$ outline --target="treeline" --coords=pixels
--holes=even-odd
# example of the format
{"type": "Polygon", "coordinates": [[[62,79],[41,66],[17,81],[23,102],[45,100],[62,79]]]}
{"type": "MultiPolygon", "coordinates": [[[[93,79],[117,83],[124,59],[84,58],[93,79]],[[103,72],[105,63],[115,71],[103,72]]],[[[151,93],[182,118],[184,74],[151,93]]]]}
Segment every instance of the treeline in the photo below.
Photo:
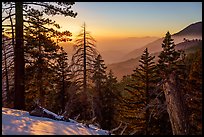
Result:
{"type": "Polygon", "coordinates": [[[111,108],[113,101],[109,92],[115,88],[112,88],[116,82],[116,79],[111,72],[106,75],[106,67],[102,58],[98,51],[96,49],[96,42],[86,30],[85,23],[82,27],[82,33],[80,33],[75,41],[74,49],[76,53],[70,58],[63,48],[59,46],[59,42],[69,42],[72,34],[68,31],[61,32],[57,30],[61,27],[56,22],[48,18],[44,18],[43,14],[52,15],[60,14],[61,15],[75,17],[77,13],[73,13],[70,9],[74,3],[64,2],[58,2],[54,3],[46,2],[4,2],[3,12],[6,16],[2,18],[3,23],[2,40],[2,68],[2,92],[3,98],[2,103],[4,107],[7,107],[24,110],[31,111],[37,102],[37,104],[65,117],[69,118],[73,118],[77,117],[78,120],[84,122],[92,122],[103,128],[110,126],[109,122],[111,119],[109,115],[113,109],[111,108]],[[41,10],[33,8],[35,6],[40,6],[41,10]],[[69,58],[72,63],[67,63],[69,58]],[[106,123],[103,122],[105,119],[106,123]]]}
{"type": "MultiPolygon", "coordinates": [[[[47,61],[44,57],[41,53],[45,55],[48,59],[52,60],[52,55],[47,53],[52,52],[53,54],[57,54],[59,47],[58,49],[55,45],[53,49],[54,42],[53,39],[57,39],[57,41],[65,41],[70,39],[68,37],[66,40],[66,36],[70,37],[71,33],[69,31],[61,32],[57,30],[61,27],[56,22],[44,17],[43,14],[52,15],[62,15],[67,16],[74,17],[78,14],[70,10],[71,6],[75,3],[71,2],[58,2],[54,3],[48,2],[3,2],[2,13],[2,29],[3,43],[1,44],[8,47],[9,46],[4,44],[7,37],[11,38],[13,43],[9,44],[14,49],[10,51],[12,51],[14,56],[13,60],[10,60],[14,66],[13,74],[14,80],[13,84],[14,88],[13,104],[15,109],[25,109],[25,88],[26,83],[25,70],[27,66],[31,66],[39,62],[44,63],[45,60],[48,65],[53,64],[53,61],[47,61]],[[39,9],[36,8],[38,5],[39,9]],[[37,47],[34,46],[37,45],[37,47]],[[28,56],[25,55],[28,54],[28,56]]],[[[40,94],[44,94],[40,86],[40,94]]],[[[37,76],[42,81],[40,75],[37,76]]],[[[4,68],[11,67],[6,64],[7,66],[4,68]]],[[[5,84],[8,86],[8,82],[5,84]]],[[[42,66],[40,64],[40,69],[42,66]]],[[[8,88],[12,88],[11,86],[8,88]]]]}
{"type": "Polygon", "coordinates": [[[71,6],[75,3],[63,2],[57,2],[53,4],[49,2],[5,2],[5,7],[1,8],[8,16],[2,19],[10,24],[3,25],[2,38],[2,103],[4,107],[14,108],[31,111],[36,103],[49,110],[68,118],[76,119],[81,122],[94,124],[115,134],[128,135],[166,135],[170,134],[181,135],[202,134],[202,52],[200,51],[186,55],[184,51],[176,51],[174,43],[170,33],[167,32],[162,44],[163,49],[160,54],[158,63],[154,63],[155,56],[151,56],[146,47],[141,57],[139,67],[135,68],[132,75],[126,76],[119,82],[111,71],[107,73],[106,66],[102,57],[96,48],[96,42],[92,36],[87,32],[85,23],[82,27],[82,30],[74,42],[74,53],[72,57],[64,51],[63,47],[58,46],[60,42],[67,42],[71,41],[71,32],[67,31],[63,32],[57,30],[61,27],[54,21],[43,17],[44,13],[48,15],[61,15],[75,17],[77,14],[70,10],[71,6]],[[30,5],[40,6],[42,10],[33,9],[30,5]],[[21,23],[17,23],[18,16],[22,17],[21,23]],[[16,10],[17,4],[21,9],[16,10]],[[15,18],[12,12],[16,13],[15,18]],[[22,35],[17,35],[20,31],[22,35]]]}

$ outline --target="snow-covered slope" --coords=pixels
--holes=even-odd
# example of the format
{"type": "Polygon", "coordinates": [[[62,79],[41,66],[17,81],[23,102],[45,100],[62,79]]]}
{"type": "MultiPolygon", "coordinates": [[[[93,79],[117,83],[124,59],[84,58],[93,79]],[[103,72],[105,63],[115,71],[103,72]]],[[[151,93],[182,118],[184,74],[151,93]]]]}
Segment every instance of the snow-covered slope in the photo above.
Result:
{"type": "Polygon", "coordinates": [[[106,131],[98,128],[92,125],[91,124],[89,128],[82,124],[70,119],[70,122],[60,121],[54,120],[47,118],[32,116],[31,117],[27,111],[24,111],[6,108],[2,108],[2,135],[106,135],[109,133],[106,131]]]}

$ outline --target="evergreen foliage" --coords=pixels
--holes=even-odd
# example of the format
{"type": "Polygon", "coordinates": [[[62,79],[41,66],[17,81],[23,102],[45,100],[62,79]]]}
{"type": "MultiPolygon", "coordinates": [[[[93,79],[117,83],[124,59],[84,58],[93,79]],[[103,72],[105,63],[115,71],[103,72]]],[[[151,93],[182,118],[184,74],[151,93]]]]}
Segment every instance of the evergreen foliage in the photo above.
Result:
{"type": "MultiPolygon", "coordinates": [[[[3,4],[8,7],[2,8],[3,12],[7,12],[7,10],[11,10],[10,11],[14,8],[15,8],[15,13],[10,12],[8,16],[3,18],[2,21],[3,22],[12,17],[15,15],[15,31],[12,31],[16,34],[12,36],[15,37],[15,41],[16,43],[14,49],[14,83],[15,87],[14,106],[17,109],[25,109],[25,70],[24,49],[24,27],[28,27],[32,21],[30,23],[27,19],[26,21],[27,16],[34,13],[34,15],[38,16],[42,16],[43,14],[52,15],[61,15],[73,17],[76,17],[77,13],[73,13],[72,9],[70,11],[72,4],[73,6],[74,2],[55,2],[55,4],[51,2],[4,2],[3,4]],[[40,10],[36,10],[29,5],[41,6],[40,10]],[[24,15],[23,12],[25,13],[24,15]]],[[[51,21],[50,19],[46,19],[47,23],[51,21]]],[[[11,22],[11,27],[13,30],[13,26],[11,22]]],[[[55,26],[59,28],[59,24],[55,26]]]]}
{"type": "Polygon", "coordinates": [[[14,48],[12,42],[12,38],[6,37],[8,36],[3,35],[2,38],[2,106],[7,107],[13,107],[14,103],[13,101],[14,97],[14,81],[13,83],[14,75],[14,48]]]}
{"type": "Polygon", "coordinates": [[[127,113],[122,115],[122,117],[128,120],[129,118],[129,124],[131,128],[129,129],[134,130],[135,134],[141,134],[143,130],[144,135],[145,134],[149,134],[150,130],[150,124],[152,129],[153,126],[151,122],[154,118],[153,116],[154,112],[154,107],[158,104],[154,102],[156,101],[155,97],[156,97],[158,92],[155,92],[157,83],[158,83],[159,79],[158,75],[157,74],[157,67],[153,61],[154,57],[156,56],[150,56],[148,52],[148,51],[147,47],[144,51],[144,52],[139,61],[140,63],[139,68],[136,68],[133,73],[131,77],[131,81],[125,88],[126,92],[127,90],[129,94],[129,96],[124,97],[124,105],[125,111],[123,108],[123,111],[127,113]],[[137,125],[138,126],[133,126],[133,125],[137,125]]]}
{"type": "Polygon", "coordinates": [[[139,61],[139,66],[134,69],[132,74],[125,76],[119,83],[111,70],[107,73],[107,68],[101,55],[96,48],[96,41],[86,29],[85,22],[82,28],[74,43],[74,52],[69,65],[68,58],[69,54],[65,52],[64,48],[57,45],[61,42],[67,42],[71,41],[71,32],[67,31],[59,32],[60,25],[48,18],[46,18],[42,15],[61,15],[65,16],[76,17],[77,13],[75,13],[70,9],[75,2],[3,2],[2,12],[6,13],[7,17],[2,17],[2,49],[2,106],[7,107],[31,111],[36,104],[56,113],[64,116],[65,119],[71,118],[86,124],[94,124],[100,128],[108,130],[112,133],[120,135],[202,135],[202,52],[199,45],[188,49],[186,53],[181,50],[175,50],[176,46],[169,32],[167,32],[162,44],[162,50],[159,55],[159,59],[157,64],[154,62],[155,56],[150,55],[147,47],[144,51],[139,61]],[[35,6],[41,7],[38,10],[35,6]]]}
{"type": "Polygon", "coordinates": [[[167,112],[168,112],[171,123],[172,129],[173,134],[180,134],[185,135],[183,134],[188,134],[188,123],[186,117],[186,107],[185,105],[183,96],[185,96],[185,88],[183,88],[186,82],[185,78],[186,74],[184,61],[185,55],[183,51],[176,51],[175,49],[175,45],[170,33],[168,32],[167,32],[162,44],[162,46],[163,50],[161,52],[159,56],[158,65],[160,73],[160,77],[162,78],[162,86],[165,96],[167,107],[167,112]]]}
{"type": "MultiPolygon", "coordinates": [[[[47,26],[56,26],[56,23],[43,18],[37,11],[33,11],[28,17],[30,22],[32,22],[32,24],[24,29],[25,33],[25,48],[24,46],[25,53],[26,81],[26,102],[31,105],[27,105],[26,109],[30,109],[32,104],[31,102],[34,100],[39,100],[40,105],[56,112],[64,110],[62,109],[63,105],[59,108],[57,108],[58,105],[55,103],[58,101],[53,101],[54,105],[49,104],[52,100],[58,100],[56,96],[58,96],[59,92],[65,93],[65,81],[61,82],[56,76],[58,73],[60,76],[65,75],[65,70],[61,70],[68,67],[66,63],[67,60],[66,57],[62,58],[66,54],[54,41],[54,37],[64,36],[69,37],[71,36],[70,32],[64,31],[66,32],[61,32],[57,31],[52,28],[44,27],[47,26]],[[62,85],[64,87],[60,88],[62,85]],[[56,108],[52,107],[55,106],[56,108]]],[[[61,40],[57,39],[57,42],[66,41],[66,39],[61,40]]],[[[64,96],[61,100],[65,103],[64,96]]],[[[64,78],[65,76],[61,77],[64,78]]]]}
{"type": "Polygon", "coordinates": [[[92,103],[93,111],[93,117],[96,117],[96,120],[101,126],[102,122],[102,114],[103,108],[102,110],[103,104],[102,99],[103,101],[103,95],[106,77],[106,73],[105,69],[107,68],[104,63],[104,59],[103,61],[102,58],[100,54],[95,58],[95,60],[93,62],[93,74],[91,79],[92,79],[94,85],[93,86],[92,100],[93,104],[92,103]]]}
{"type": "Polygon", "coordinates": [[[112,130],[110,129],[114,128],[116,121],[114,120],[114,116],[116,112],[116,108],[117,100],[116,96],[118,93],[118,85],[119,85],[116,78],[113,74],[112,70],[110,70],[106,78],[106,79],[103,91],[101,98],[102,106],[102,122],[100,124],[102,129],[108,130],[112,130]]]}
{"type": "Polygon", "coordinates": [[[64,50],[61,46],[58,52],[56,62],[56,67],[54,71],[55,71],[55,76],[57,84],[58,93],[57,94],[56,100],[58,101],[58,105],[56,106],[55,107],[59,110],[57,111],[64,112],[65,110],[66,102],[68,101],[69,97],[68,89],[71,85],[71,80],[70,82],[71,76],[68,64],[68,56],[66,52],[64,50]]]}
{"type": "Polygon", "coordinates": [[[176,63],[178,60],[180,56],[180,52],[176,51],[175,49],[175,45],[173,39],[171,38],[171,34],[168,32],[167,32],[162,44],[162,47],[163,49],[158,57],[159,57],[158,65],[162,74],[160,75],[164,77],[165,77],[169,75],[172,71],[176,70],[176,63]]]}
{"type": "Polygon", "coordinates": [[[197,52],[187,55],[185,62],[187,67],[186,68],[188,73],[187,80],[187,84],[185,85],[186,89],[185,102],[187,104],[189,127],[189,134],[194,135],[198,135],[202,134],[202,52],[203,51],[199,50],[197,52]]]}

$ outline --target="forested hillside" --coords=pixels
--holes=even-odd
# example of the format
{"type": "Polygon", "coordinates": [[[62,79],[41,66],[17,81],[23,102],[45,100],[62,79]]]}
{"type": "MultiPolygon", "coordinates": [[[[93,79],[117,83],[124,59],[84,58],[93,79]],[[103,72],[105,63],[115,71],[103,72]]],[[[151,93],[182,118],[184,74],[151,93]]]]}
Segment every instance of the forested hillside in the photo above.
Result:
{"type": "MultiPolygon", "coordinates": [[[[108,36],[108,31],[112,35],[120,37],[124,36],[125,31],[133,23],[134,25],[129,33],[132,35],[138,33],[151,34],[149,30],[152,27],[140,29],[144,23],[140,25],[132,22],[125,25],[123,21],[131,17],[132,21],[138,12],[134,11],[134,15],[128,13],[123,20],[118,21],[118,15],[113,11],[122,5],[118,3],[114,10],[104,3],[99,6],[97,3],[88,3],[62,2],[2,2],[2,116],[2,134],[18,134],[23,135],[44,134],[58,134],[75,135],[79,134],[110,135],[202,135],[202,42],[200,30],[202,21],[191,25],[179,32],[172,35],[170,31],[166,31],[162,38],[152,42],[156,37],[145,37],[145,40],[137,39],[138,43],[134,43],[134,38],[127,39],[130,43],[126,45],[128,47],[135,44],[148,44],[132,52],[133,53],[137,52],[137,57],[115,64],[107,65],[106,61],[98,46],[96,36],[98,37],[103,34],[108,36]],[[72,23],[76,26],[71,29],[79,28],[80,32],[74,33],[65,27],[72,23]],[[112,13],[98,14],[100,6],[104,6],[112,13]],[[116,18],[117,24],[106,26],[112,18],[116,18]],[[119,24],[120,32],[110,30],[119,24]],[[104,26],[99,24],[107,17],[107,19],[104,26]],[[87,14],[95,8],[96,13],[87,14]],[[92,24],[89,19],[94,17],[92,24]],[[87,22],[82,22],[82,19],[87,19],[87,22]],[[73,47],[67,47],[66,42],[73,47]],[[87,5],[89,5],[87,9],[82,7],[87,5]],[[98,23],[100,27],[94,29],[98,23]],[[62,27],[64,20],[66,25],[62,27]],[[74,5],[80,4],[77,8],[74,5]],[[188,34],[192,31],[192,35],[188,34]]],[[[138,6],[136,2],[131,5],[123,2],[123,6],[131,10],[136,9],[130,6],[138,6]]],[[[125,50],[125,46],[119,45],[118,49],[125,50]]],[[[163,24],[163,26],[168,26],[168,24],[163,24]]]]}

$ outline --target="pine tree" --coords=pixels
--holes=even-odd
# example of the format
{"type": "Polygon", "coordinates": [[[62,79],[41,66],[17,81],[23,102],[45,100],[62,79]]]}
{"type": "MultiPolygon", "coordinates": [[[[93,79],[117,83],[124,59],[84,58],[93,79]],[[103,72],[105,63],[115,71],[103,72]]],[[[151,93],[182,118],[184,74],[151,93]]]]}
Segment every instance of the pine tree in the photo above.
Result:
{"type": "Polygon", "coordinates": [[[14,51],[12,42],[12,38],[10,38],[7,36],[3,35],[2,38],[2,106],[7,107],[13,107],[13,103],[14,91],[13,93],[14,85],[13,79],[14,77],[14,51]]]}
{"type": "MultiPolygon", "coordinates": [[[[121,131],[125,128],[124,125],[124,120],[127,124],[128,122],[128,125],[124,132],[123,131],[122,135],[129,135],[130,131],[131,133],[133,128],[132,126],[131,127],[129,122],[133,123],[135,122],[134,119],[128,118],[125,117],[127,116],[135,109],[130,109],[127,107],[126,106],[127,103],[123,101],[124,97],[128,98],[131,95],[128,92],[124,91],[125,86],[131,82],[131,80],[132,80],[130,75],[126,75],[128,76],[123,76],[122,80],[116,85],[117,87],[117,92],[113,92],[115,93],[114,95],[116,99],[115,100],[114,106],[115,110],[112,123],[113,125],[111,130],[111,134],[112,133],[116,134],[121,135],[121,131]]],[[[135,124],[137,123],[133,124],[132,125],[137,125],[135,124]]]]}
{"type": "Polygon", "coordinates": [[[106,73],[105,69],[107,68],[104,63],[104,59],[103,61],[102,58],[100,54],[99,54],[93,62],[93,75],[91,79],[92,79],[94,85],[93,86],[94,89],[92,94],[93,98],[92,102],[93,112],[93,117],[96,117],[96,120],[101,126],[102,122],[102,106],[103,106],[102,102],[103,98],[104,86],[106,78],[106,73]]]}
{"type": "MultiPolygon", "coordinates": [[[[57,92],[57,90],[55,90],[56,86],[54,86],[56,82],[52,82],[55,80],[55,74],[54,74],[56,66],[56,60],[57,60],[60,48],[52,39],[58,36],[62,36],[67,35],[69,38],[70,34],[70,33],[66,32],[62,32],[62,33],[57,31],[52,28],[48,28],[44,26],[49,25],[54,26],[58,28],[58,24],[50,20],[42,18],[42,17],[41,13],[36,10],[34,10],[30,13],[29,17],[29,21],[33,23],[28,27],[24,29],[26,33],[25,38],[25,45],[24,50],[25,48],[26,71],[27,69],[26,76],[26,80],[27,78],[26,85],[27,103],[34,99],[39,99],[39,103],[44,107],[45,107],[49,108],[53,106],[49,103],[52,98],[49,97],[49,93],[55,94],[52,92],[57,92]]],[[[54,97],[54,95],[50,95],[52,97],[54,97]]],[[[29,108],[31,107],[27,107],[25,108],[29,108]]]]}
{"type": "Polygon", "coordinates": [[[162,44],[163,52],[162,50],[159,56],[158,66],[160,70],[160,76],[162,77],[163,83],[163,90],[165,95],[167,107],[167,112],[168,112],[172,128],[173,134],[176,135],[183,135],[188,134],[188,129],[186,116],[185,107],[182,96],[182,92],[180,92],[181,86],[179,87],[182,81],[178,81],[178,80],[182,73],[181,72],[180,66],[184,67],[182,66],[184,65],[179,65],[179,63],[181,59],[180,52],[175,50],[175,45],[172,38],[171,37],[171,33],[167,32],[162,44]]]}
{"type": "Polygon", "coordinates": [[[64,50],[62,46],[59,51],[58,58],[57,56],[57,61],[56,61],[57,63],[56,68],[55,72],[56,70],[56,80],[58,81],[58,85],[59,91],[57,95],[57,98],[56,98],[59,102],[59,104],[57,108],[59,111],[63,112],[65,111],[65,107],[66,103],[67,102],[69,97],[68,96],[67,90],[71,83],[70,82],[70,70],[67,68],[69,67],[68,64],[68,56],[66,52],[64,50]]]}
{"type": "Polygon", "coordinates": [[[167,32],[162,44],[163,52],[162,50],[159,56],[159,60],[158,63],[159,63],[158,65],[161,71],[161,73],[165,73],[161,75],[165,75],[165,76],[172,72],[172,71],[176,69],[176,60],[177,62],[180,56],[180,53],[176,51],[175,50],[175,45],[172,38],[171,39],[171,34],[168,32],[167,32]]]}
{"type": "Polygon", "coordinates": [[[4,11],[8,14],[9,18],[9,21],[10,25],[3,25],[2,23],[2,104],[4,107],[8,107],[12,108],[14,105],[14,101],[13,103],[14,97],[14,43],[15,45],[14,36],[13,20],[11,16],[12,9],[11,7],[8,11],[4,11]]]}
{"type": "Polygon", "coordinates": [[[15,86],[15,93],[14,104],[14,108],[19,109],[24,109],[25,107],[25,90],[24,77],[25,73],[24,68],[25,64],[24,59],[24,50],[23,33],[23,3],[21,2],[16,2],[15,9],[16,17],[15,34],[15,39],[16,43],[14,49],[14,66],[15,86]]]}
{"type": "Polygon", "coordinates": [[[147,47],[144,52],[139,61],[142,64],[138,65],[141,67],[135,70],[136,75],[133,74],[133,78],[135,76],[139,78],[137,79],[143,83],[140,84],[144,86],[141,87],[136,85],[133,87],[140,91],[146,91],[144,92],[145,100],[145,124],[146,122],[145,129],[145,133],[146,135],[150,134],[151,130],[149,129],[154,126],[150,122],[152,121],[153,117],[152,118],[152,113],[156,104],[153,104],[153,106],[151,109],[151,103],[155,98],[153,97],[157,96],[158,91],[154,91],[156,90],[156,86],[159,80],[159,78],[156,72],[157,71],[157,67],[156,66],[154,61],[153,63],[153,58],[154,60],[155,56],[150,56],[148,52],[148,51],[147,47]],[[137,75],[138,74],[140,75],[137,75]],[[151,127],[150,126],[151,124],[151,127]]]}
{"type": "Polygon", "coordinates": [[[11,17],[15,15],[15,23],[16,21],[15,30],[15,39],[16,45],[14,49],[14,63],[15,86],[15,90],[14,107],[17,109],[25,109],[25,86],[24,82],[25,82],[24,78],[25,72],[24,50],[24,37],[23,39],[24,32],[23,28],[25,24],[23,23],[27,22],[23,17],[23,10],[25,13],[29,12],[29,13],[35,9],[28,5],[35,5],[40,6],[42,10],[41,13],[44,13],[48,15],[61,15],[75,17],[77,14],[70,10],[71,6],[69,6],[74,4],[74,2],[56,2],[56,5],[51,4],[53,3],[45,2],[4,2],[5,5],[9,5],[10,3],[10,7],[2,8],[4,12],[4,10],[9,9],[9,10],[15,7],[15,13],[9,15],[2,20],[2,22],[11,17]]]}
{"type": "Polygon", "coordinates": [[[102,117],[101,128],[107,130],[111,130],[116,125],[114,125],[116,122],[114,120],[115,111],[116,107],[116,96],[118,92],[118,83],[116,77],[114,77],[112,70],[110,70],[106,78],[106,79],[101,98],[102,102],[102,117]]]}
{"type": "Polygon", "coordinates": [[[136,124],[136,122],[138,127],[132,127],[132,130],[135,130],[135,134],[150,134],[151,130],[152,127],[153,129],[152,121],[153,119],[152,114],[154,114],[154,108],[157,104],[154,103],[155,97],[157,96],[158,92],[154,91],[156,90],[156,86],[159,80],[159,78],[157,74],[157,68],[154,61],[152,60],[156,57],[154,56],[150,56],[148,52],[148,51],[147,47],[144,51],[144,52],[139,61],[140,63],[139,68],[136,68],[133,73],[131,77],[132,81],[125,87],[125,90],[129,92],[129,96],[123,97],[124,102],[126,107],[130,107],[127,110],[129,109],[124,117],[124,118],[129,119],[135,119],[134,122],[130,122],[129,126],[136,124]],[[134,114],[137,113],[136,117],[134,114]]]}
{"type": "Polygon", "coordinates": [[[31,63],[33,64],[32,66],[35,71],[36,72],[32,74],[36,75],[36,80],[37,92],[39,92],[39,102],[41,106],[45,107],[45,91],[43,83],[43,73],[47,71],[49,63],[47,62],[45,58],[48,58],[50,61],[50,55],[46,53],[47,49],[48,48],[52,50],[51,48],[55,49],[54,50],[55,53],[57,49],[57,46],[56,49],[54,43],[47,39],[47,38],[45,35],[46,32],[45,31],[41,26],[43,23],[43,21],[41,21],[38,14],[37,15],[35,14],[37,16],[35,16],[29,19],[31,20],[34,22],[36,22],[29,26],[31,27],[26,29],[27,33],[26,38],[27,39],[26,44],[25,50],[26,50],[27,61],[31,64],[31,63]]]}

